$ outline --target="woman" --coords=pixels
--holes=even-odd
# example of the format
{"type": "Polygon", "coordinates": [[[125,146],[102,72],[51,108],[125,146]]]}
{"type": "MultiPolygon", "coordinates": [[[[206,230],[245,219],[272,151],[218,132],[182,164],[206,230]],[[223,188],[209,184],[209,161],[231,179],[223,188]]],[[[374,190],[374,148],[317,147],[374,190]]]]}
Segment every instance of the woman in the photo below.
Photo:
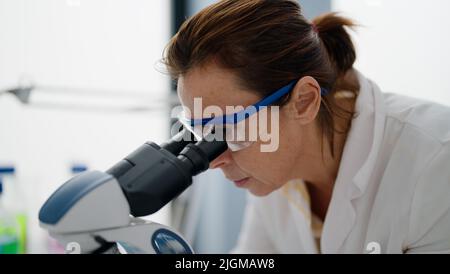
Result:
{"type": "MultiPolygon", "coordinates": [[[[382,93],[376,84],[352,67],[357,56],[346,27],[354,26],[352,21],[332,13],[317,17],[311,24],[303,17],[297,1],[281,0],[225,0],[209,6],[183,24],[166,49],[165,61],[172,76],[178,80],[178,92],[183,106],[190,110],[194,108],[194,98],[201,98],[203,106],[217,106],[225,112],[226,107],[240,105],[247,107],[263,101],[270,108],[279,107],[278,141],[277,148],[270,152],[261,152],[262,140],[243,142],[228,142],[230,148],[210,164],[210,168],[221,168],[226,177],[253,194],[248,205],[238,245],[234,252],[253,253],[450,253],[450,109],[440,105],[392,94],[382,93]]],[[[195,116],[186,118],[196,121],[208,118],[195,116]]]]}

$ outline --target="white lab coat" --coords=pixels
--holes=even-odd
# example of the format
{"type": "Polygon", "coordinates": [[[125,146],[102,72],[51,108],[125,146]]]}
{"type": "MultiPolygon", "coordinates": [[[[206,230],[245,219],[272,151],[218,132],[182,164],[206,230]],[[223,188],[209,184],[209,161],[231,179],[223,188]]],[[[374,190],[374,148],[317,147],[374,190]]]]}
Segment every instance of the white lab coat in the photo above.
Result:
{"type": "MultiPolygon", "coordinates": [[[[450,253],[450,108],[437,104],[393,94],[381,93],[377,85],[358,72],[361,89],[355,105],[356,115],[353,120],[344,149],[331,200],[323,227],[320,242],[321,253],[450,253]]],[[[250,197],[238,243],[232,253],[317,253],[318,249],[313,237],[308,193],[302,180],[294,180],[265,197],[250,197]]]]}

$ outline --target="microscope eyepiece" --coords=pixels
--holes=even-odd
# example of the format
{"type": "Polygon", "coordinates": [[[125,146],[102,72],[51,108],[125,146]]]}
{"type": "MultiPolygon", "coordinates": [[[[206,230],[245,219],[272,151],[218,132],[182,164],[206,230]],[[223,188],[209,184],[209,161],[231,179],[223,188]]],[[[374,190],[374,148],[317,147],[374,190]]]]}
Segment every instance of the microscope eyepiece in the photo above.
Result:
{"type": "Polygon", "coordinates": [[[176,135],[168,142],[160,146],[154,143],[146,143],[111,168],[107,172],[115,177],[119,183],[130,205],[131,214],[137,217],[151,214],[157,211],[180,194],[188,187],[192,184],[192,177],[208,169],[209,163],[221,154],[227,149],[227,145],[225,141],[213,141],[201,140],[195,143],[192,139],[184,138],[189,132],[185,130],[176,135]]]}

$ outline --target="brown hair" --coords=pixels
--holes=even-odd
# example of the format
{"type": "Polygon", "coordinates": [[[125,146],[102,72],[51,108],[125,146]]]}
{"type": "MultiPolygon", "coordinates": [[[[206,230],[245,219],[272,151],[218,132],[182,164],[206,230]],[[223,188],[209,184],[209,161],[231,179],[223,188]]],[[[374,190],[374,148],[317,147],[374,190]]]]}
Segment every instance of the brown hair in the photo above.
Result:
{"type": "MultiPolygon", "coordinates": [[[[308,75],[316,79],[321,87],[330,91],[328,95],[322,97],[322,102],[318,118],[322,131],[327,137],[332,153],[334,149],[334,134],[337,130],[334,117],[351,118],[353,113],[342,108],[335,102],[334,93],[343,88],[356,93],[359,88],[344,81],[344,76],[348,70],[352,68],[356,55],[352,41],[344,26],[353,27],[353,22],[334,13],[325,14],[314,19],[311,25],[303,16],[299,4],[292,0],[222,0],[204,9],[184,22],[177,34],[172,38],[165,51],[164,61],[171,75],[175,78],[185,74],[191,69],[214,59],[222,66],[233,71],[239,80],[239,84],[264,96],[292,81],[308,75]]],[[[277,103],[281,106],[289,101],[289,94],[277,103]]]]}

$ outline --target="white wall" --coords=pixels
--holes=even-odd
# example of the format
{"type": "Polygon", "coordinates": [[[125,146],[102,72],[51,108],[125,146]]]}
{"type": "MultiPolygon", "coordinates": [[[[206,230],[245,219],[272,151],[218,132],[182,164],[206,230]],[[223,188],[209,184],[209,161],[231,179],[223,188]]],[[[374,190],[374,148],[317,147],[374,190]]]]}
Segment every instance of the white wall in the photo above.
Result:
{"type": "MultiPolygon", "coordinates": [[[[16,85],[20,77],[24,75],[39,85],[65,86],[85,89],[88,93],[92,89],[104,90],[113,90],[125,97],[138,97],[144,106],[148,100],[165,100],[169,92],[169,79],[155,70],[155,64],[161,58],[163,49],[170,36],[170,0],[116,0],[66,0],[0,0],[0,90],[16,85]]],[[[37,107],[22,105],[10,95],[0,95],[0,163],[13,163],[18,169],[18,180],[26,190],[26,202],[30,209],[30,240],[29,251],[33,253],[46,252],[45,233],[38,226],[37,214],[41,205],[52,192],[69,177],[69,168],[72,162],[86,163],[91,169],[105,170],[149,139],[158,143],[169,138],[168,111],[162,103],[156,111],[130,112],[73,109],[37,107]]],[[[165,208],[150,218],[167,225],[169,220],[169,210],[165,208]]],[[[76,93],[67,96],[68,101],[81,99],[76,93]]],[[[65,93],[63,88],[56,93],[65,93]]],[[[104,94],[106,100],[111,96],[104,94]]]]}
{"type": "Polygon", "coordinates": [[[450,7],[450,0],[433,0],[429,1],[413,0],[333,0],[332,9],[352,18],[362,25],[354,37],[358,53],[358,59],[356,63],[356,67],[379,84],[383,91],[394,92],[435,101],[445,104],[450,105],[450,66],[450,33],[448,29],[450,22],[448,11],[450,7]]]}

